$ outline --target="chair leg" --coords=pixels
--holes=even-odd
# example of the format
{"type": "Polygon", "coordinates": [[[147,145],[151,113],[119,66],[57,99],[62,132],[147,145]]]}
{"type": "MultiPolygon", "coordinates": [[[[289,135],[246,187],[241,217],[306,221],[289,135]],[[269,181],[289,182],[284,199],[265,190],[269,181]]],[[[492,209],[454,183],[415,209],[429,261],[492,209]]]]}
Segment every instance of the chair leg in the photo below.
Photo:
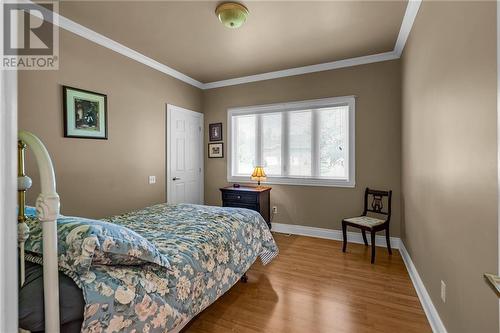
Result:
{"type": "Polygon", "coordinates": [[[376,250],[375,245],[375,233],[372,229],[371,234],[371,246],[372,248],[371,261],[372,265],[375,261],[375,254],[376,250]]]}
{"type": "Polygon", "coordinates": [[[343,239],[343,247],[342,251],[345,252],[346,252],[347,240],[347,226],[343,221],[342,223],[343,239]]]}
{"type": "Polygon", "coordinates": [[[387,247],[389,254],[392,255],[392,251],[390,243],[390,239],[389,228],[386,228],[385,233],[386,237],[387,247]]]}
{"type": "Polygon", "coordinates": [[[365,230],[362,229],[361,232],[362,230],[362,234],[365,246],[366,245],[368,245],[366,234],[365,230]]]}

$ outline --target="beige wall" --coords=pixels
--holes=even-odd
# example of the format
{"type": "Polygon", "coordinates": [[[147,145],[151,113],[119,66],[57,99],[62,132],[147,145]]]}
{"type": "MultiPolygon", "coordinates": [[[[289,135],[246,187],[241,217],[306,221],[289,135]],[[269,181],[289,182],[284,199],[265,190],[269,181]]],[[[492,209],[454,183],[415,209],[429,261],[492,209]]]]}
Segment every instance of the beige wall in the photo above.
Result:
{"type": "MultiPolygon", "coordinates": [[[[498,300],[483,280],[482,273],[498,271],[497,194],[495,3],[439,2],[423,2],[401,61],[392,61],[209,90],[204,92],[62,30],[61,29],[60,71],[23,71],[19,73],[19,127],[33,132],[43,140],[52,156],[55,166],[63,214],[99,217],[119,213],[165,200],[165,104],[169,103],[198,111],[205,111],[205,147],[208,140],[208,123],[224,123],[224,142],[227,143],[227,108],[234,107],[350,95],[356,95],[356,189],[345,188],[273,185],[272,204],[280,209],[273,222],[339,229],[341,217],[358,214],[362,206],[362,196],[365,186],[391,188],[394,192],[394,212],[391,235],[401,236],[449,332],[498,332],[498,300]],[[109,137],[108,141],[63,138],[62,84],[104,93],[108,96],[109,137]],[[441,279],[447,283],[447,303],[442,303],[439,296],[441,279]],[[156,185],[147,185],[148,175],[157,175],[156,185]]],[[[226,159],[208,159],[205,153],[205,202],[216,206],[221,203],[219,188],[226,185],[226,159]]],[[[36,181],[28,196],[31,204],[39,191],[37,170],[28,154],[28,173],[36,181]]]]}
{"type": "Polygon", "coordinates": [[[497,297],[481,277],[484,272],[497,272],[498,266],[497,184],[496,45],[496,2],[423,2],[420,9],[404,52],[402,66],[403,101],[402,128],[402,174],[404,205],[402,237],[414,263],[443,321],[449,332],[498,332],[499,310],[497,297]],[[440,298],[440,280],[447,284],[447,300],[444,304],[440,298]]]}
{"type": "MultiPolygon", "coordinates": [[[[20,71],[19,76],[19,128],[33,132],[41,138],[51,155],[54,163],[63,214],[91,217],[102,217],[165,201],[165,136],[166,104],[169,103],[201,112],[202,94],[200,90],[63,30],[60,30],[60,69],[56,71],[20,71]],[[108,100],[108,140],[63,138],[62,84],[107,94],[108,100]],[[148,175],[157,176],[157,183],[153,185],[148,184],[148,175]]],[[[32,157],[28,155],[28,174],[34,179],[35,185],[27,197],[32,204],[39,191],[38,176],[32,157]]]]}
{"type": "MultiPolygon", "coordinates": [[[[204,91],[204,99],[206,142],[208,142],[208,123],[223,122],[224,142],[227,143],[227,108],[232,107],[254,105],[350,95],[356,95],[356,188],[351,188],[272,185],[271,204],[278,206],[279,214],[275,216],[274,222],[335,229],[341,229],[340,222],[343,217],[360,214],[362,210],[364,188],[368,186],[372,187],[391,188],[394,192],[394,212],[391,230],[392,235],[398,236],[400,228],[400,112],[400,61],[392,61],[284,78],[204,91]]],[[[205,200],[207,204],[216,205],[221,204],[219,188],[227,185],[226,168],[227,159],[209,159],[205,156],[205,200]]]]}

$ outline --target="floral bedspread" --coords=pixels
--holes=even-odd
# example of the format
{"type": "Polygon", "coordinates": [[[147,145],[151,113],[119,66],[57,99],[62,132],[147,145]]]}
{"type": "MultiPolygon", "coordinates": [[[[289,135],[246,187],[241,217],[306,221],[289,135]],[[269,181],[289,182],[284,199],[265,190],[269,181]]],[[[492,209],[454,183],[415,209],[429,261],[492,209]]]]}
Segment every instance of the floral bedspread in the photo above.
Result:
{"type": "Polygon", "coordinates": [[[106,221],[125,226],[140,234],[156,246],[162,254],[166,255],[170,263],[170,269],[154,264],[132,266],[128,265],[92,265],[87,273],[74,272],[73,278],[82,289],[86,303],[82,332],[101,332],[105,333],[122,332],[177,332],[192,318],[212,303],[235,284],[259,256],[265,265],[278,254],[278,249],[264,219],[256,212],[245,209],[213,207],[187,204],[174,205],[160,204],[145,209],[105,219],[106,221]]]}

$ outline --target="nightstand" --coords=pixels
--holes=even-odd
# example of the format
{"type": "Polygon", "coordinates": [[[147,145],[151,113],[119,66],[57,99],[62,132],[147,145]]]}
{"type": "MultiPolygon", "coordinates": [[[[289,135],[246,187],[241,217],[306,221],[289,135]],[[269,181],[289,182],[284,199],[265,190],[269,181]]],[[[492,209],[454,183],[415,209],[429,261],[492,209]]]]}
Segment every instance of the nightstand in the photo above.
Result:
{"type": "Polygon", "coordinates": [[[271,228],[270,213],[270,195],[271,187],[266,187],[262,186],[256,187],[250,187],[242,186],[238,187],[228,186],[220,189],[222,193],[222,197],[223,207],[230,207],[247,208],[259,212],[267,223],[270,230],[271,228]]]}

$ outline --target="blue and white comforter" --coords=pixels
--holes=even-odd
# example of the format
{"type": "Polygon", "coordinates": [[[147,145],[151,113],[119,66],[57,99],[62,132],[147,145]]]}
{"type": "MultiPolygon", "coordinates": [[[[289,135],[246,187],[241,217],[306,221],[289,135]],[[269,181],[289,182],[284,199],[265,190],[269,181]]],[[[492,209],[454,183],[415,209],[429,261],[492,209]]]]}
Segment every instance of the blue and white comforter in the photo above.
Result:
{"type": "MultiPolygon", "coordinates": [[[[264,219],[256,212],[245,209],[212,207],[186,204],[175,205],[159,204],[145,209],[106,219],[106,221],[131,229],[151,242],[168,261],[168,265],[149,263],[137,265],[114,265],[95,263],[86,271],[74,270],[69,274],[82,289],[86,303],[82,332],[108,333],[119,332],[165,332],[178,331],[191,319],[233,286],[250,267],[259,256],[265,265],[278,254],[278,249],[264,219]]],[[[67,272],[69,266],[63,264],[67,272]]]]}

